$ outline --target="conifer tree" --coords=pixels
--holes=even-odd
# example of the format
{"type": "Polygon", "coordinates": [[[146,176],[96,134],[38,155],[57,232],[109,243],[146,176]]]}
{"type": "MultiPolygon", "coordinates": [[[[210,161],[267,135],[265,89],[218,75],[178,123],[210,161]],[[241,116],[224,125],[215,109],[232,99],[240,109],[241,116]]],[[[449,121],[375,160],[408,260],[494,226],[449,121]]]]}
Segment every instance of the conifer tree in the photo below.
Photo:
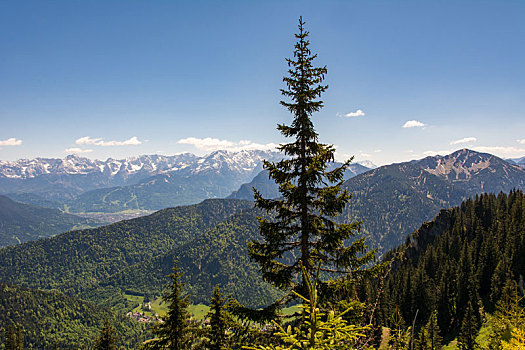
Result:
{"type": "Polygon", "coordinates": [[[23,350],[23,333],[21,327],[17,325],[16,328],[12,325],[9,325],[7,331],[6,329],[5,349],[8,350],[23,350]]]}
{"type": "Polygon", "coordinates": [[[214,290],[212,298],[211,297],[210,311],[208,315],[210,322],[210,335],[209,348],[213,350],[219,350],[225,348],[227,340],[226,332],[228,327],[229,319],[229,315],[225,309],[225,299],[222,294],[218,285],[217,285],[214,290]]]}
{"type": "Polygon", "coordinates": [[[116,344],[118,339],[115,328],[111,324],[107,318],[106,319],[104,325],[99,336],[96,340],[95,349],[98,350],[113,350],[118,348],[116,344]]]}
{"type": "Polygon", "coordinates": [[[469,300],[467,306],[461,327],[460,334],[458,338],[458,344],[460,350],[473,350],[479,347],[477,343],[476,338],[478,332],[479,326],[475,312],[471,302],[469,300]]]}
{"type": "Polygon", "coordinates": [[[437,320],[437,311],[433,311],[426,325],[421,329],[419,334],[419,338],[416,343],[416,349],[435,350],[441,349],[442,345],[442,338],[439,333],[440,333],[437,320]]]}
{"type": "Polygon", "coordinates": [[[182,290],[183,284],[179,281],[182,275],[179,271],[176,260],[174,262],[173,273],[169,275],[171,282],[166,287],[163,298],[167,305],[168,311],[162,322],[158,323],[152,330],[157,338],[144,342],[144,348],[149,349],[162,349],[183,350],[191,348],[191,331],[189,321],[190,315],[187,309],[189,305],[188,296],[182,297],[182,290]]]}
{"type": "MultiPolygon", "coordinates": [[[[320,143],[311,118],[312,114],[323,108],[323,102],[319,98],[327,90],[327,85],[321,85],[327,72],[326,67],[315,67],[313,62],[317,55],[313,54],[309,47],[308,32],[304,29],[304,21],[300,17],[293,58],[287,60],[289,68],[288,75],[283,78],[287,88],[280,91],[290,101],[280,101],[293,115],[293,120],[290,126],[281,124],[277,128],[283,136],[294,139],[289,143],[279,145],[278,150],[290,157],[275,163],[265,161],[264,168],[269,171],[269,176],[278,184],[281,198],[276,200],[266,199],[254,189],[256,206],[276,216],[274,220],[259,218],[260,232],[263,238],[262,242],[253,241],[249,245],[250,257],[260,265],[264,279],[281,289],[295,288],[297,281],[301,279],[300,260],[311,276],[315,266],[322,262],[321,271],[335,273],[348,273],[373,260],[373,253],[366,253],[364,239],[355,240],[349,247],[345,247],[345,241],[354,236],[361,226],[359,222],[340,224],[334,222],[335,216],[339,215],[352,196],[345,190],[341,190],[344,172],[351,160],[331,171],[327,171],[327,165],[334,160],[335,148],[331,145],[320,143]]],[[[308,292],[303,280],[302,285],[299,289],[304,295],[308,292]]]]}

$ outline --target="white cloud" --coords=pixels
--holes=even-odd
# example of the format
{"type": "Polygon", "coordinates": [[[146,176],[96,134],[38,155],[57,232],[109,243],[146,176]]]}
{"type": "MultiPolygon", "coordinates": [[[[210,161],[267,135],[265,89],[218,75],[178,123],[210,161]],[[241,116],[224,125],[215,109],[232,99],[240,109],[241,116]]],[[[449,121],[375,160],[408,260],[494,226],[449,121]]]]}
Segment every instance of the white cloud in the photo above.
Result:
{"type": "Polygon", "coordinates": [[[74,142],[78,145],[85,145],[108,146],[126,146],[139,145],[143,143],[135,136],[134,136],[127,140],[123,141],[105,141],[101,138],[90,138],[89,136],[85,136],[78,139],[74,142]]]}
{"type": "Polygon", "coordinates": [[[472,149],[479,152],[489,153],[506,158],[521,157],[525,154],[525,148],[520,148],[511,146],[507,147],[503,146],[479,146],[472,149]]]}
{"type": "Polygon", "coordinates": [[[517,140],[517,142],[521,144],[525,144],[525,139],[520,139],[522,140],[517,140]]]}
{"type": "Polygon", "coordinates": [[[69,148],[65,150],[66,153],[73,154],[89,153],[93,151],[92,149],[88,149],[74,148],[69,148]]]}
{"type": "Polygon", "coordinates": [[[238,142],[231,141],[227,140],[222,140],[214,138],[201,138],[189,137],[177,141],[178,144],[184,144],[191,145],[200,150],[208,151],[225,150],[229,151],[252,150],[276,150],[274,149],[280,145],[274,143],[260,144],[247,140],[242,140],[238,142]]]}
{"type": "Polygon", "coordinates": [[[0,140],[0,146],[18,146],[22,144],[22,140],[21,140],[14,138],[9,138],[6,140],[0,140]]]}
{"type": "Polygon", "coordinates": [[[467,137],[465,138],[450,142],[450,145],[454,145],[466,143],[476,142],[477,140],[477,138],[473,137],[467,137]]]}
{"type": "Polygon", "coordinates": [[[379,153],[383,151],[381,149],[377,149],[373,151],[375,152],[373,153],[379,153]]]}
{"type": "Polygon", "coordinates": [[[365,112],[363,110],[359,109],[358,109],[354,112],[352,112],[345,114],[338,113],[337,116],[340,117],[348,117],[346,118],[356,117],[365,116],[365,112]]]}
{"type": "Polygon", "coordinates": [[[368,158],[372,156],[371,154],[367,153],[361,153],[360,155],[363,157],[368,158]]]}
{"type": "Polygon", "coordinates": [[[425,125],[425,124],[419,121],[415,120],[410,120],[406,122],[405,123],[402,127],[405,128],[422,127],[426,126],[425,125]]]}

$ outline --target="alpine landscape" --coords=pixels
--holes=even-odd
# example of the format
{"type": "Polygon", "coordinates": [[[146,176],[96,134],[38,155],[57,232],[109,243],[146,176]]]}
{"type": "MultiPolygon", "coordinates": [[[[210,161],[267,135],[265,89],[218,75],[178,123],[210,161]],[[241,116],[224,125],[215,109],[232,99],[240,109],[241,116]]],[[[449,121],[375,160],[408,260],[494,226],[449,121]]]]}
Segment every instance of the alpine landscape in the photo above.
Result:
{"type": "Polygon", "coordinates": [[[0,246],[0,349],[256,349],[260,350],[375,349],[525,349],[525,65],[525,4],[511,1],[461,2],[266,1],[126,2],[10,1],[0,2],[0,246]]]}

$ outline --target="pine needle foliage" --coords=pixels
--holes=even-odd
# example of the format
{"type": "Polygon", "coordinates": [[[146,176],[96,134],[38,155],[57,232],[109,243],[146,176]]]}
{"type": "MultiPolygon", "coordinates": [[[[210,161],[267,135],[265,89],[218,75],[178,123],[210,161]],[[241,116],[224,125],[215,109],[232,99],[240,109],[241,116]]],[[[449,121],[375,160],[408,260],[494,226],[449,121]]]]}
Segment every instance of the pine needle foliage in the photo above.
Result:
{"type": "MultiPolygon", "coordinates": [[[[510,333],[510,339],[501,339],[501,348],[505,350],[521,349],[525,349],[525,308],[522,307],[525,297],[520,294],[517,283],[513,281],[509,281],[505,287],[502,298],[499,303],[497,315],[500,320],[505,326],[506,330],[510,333]]],[[[504,338],[501,334],[499,338],[504,338]]]]}
{"type": "Polygon", "coordinates": [[[174,261],[174,266],[170,275],[171,281],[165,288],[163,299],[168,305],[168,311],[163,321],[157,324],[152,330],[156,338],[145,342],[142,346],[146,349],[159,349],[182,350],[191,349],[192,337],[190,323],[190,315],[188,309],[189,303],[187,295],[183,297],[182,289],[184,284],[180,282],[182,275],[177,265],[177,261],[174,261]]]}
{"type": "MultiPolygon", "coordinates": [[[[341,189],[344,172],[351,160],[328,172],[327,165],[334,161],[335,147],[331,145],[320,143],[311,118],[312,114],[319,111],[323,106],[323,102],[319,99],[329,86],[322,84],[327,71],[326,67],[314,67],[314,61],[317,56],[309,48],[308,34],[300,17],[293,58],[287,60],[289,68],[288,75],[283,78],[287,88],[281,90],[282,95],[290,100],[281,102],[293,115],[294,119],[291,125],[280,124],[277,128],[283,136],[294,139],[291,143],[282,144],[277,148],[288,157],[276,163],[265,161],[264,168],[269,172],[269,176],[279,185],[281,199],[265,199],[258,191],[254,189],[255,205],[265,211],[274,215],[274,219],[258,218],[263,241],[252,241],[249,245],[249,256],[260,265],[264,279],[279,288],[285,290],[294,289],[301,276],[300,260],[307,271],[311,276],[316,265],[323,260],[321,271],[335,274],[355,271],[365,264],[373,260],[373,253],[366,253],[366,246],[363,239],[356,240],[349,246],[345,246],[345,242],[355,235],[360,228],[360,222],[337,224],[334,220],[349,202],[352,195],[341,189]]],[[[308,292],[303,280],[298,290],[304,293],[308,292]]]]}
{"type": "Polygon", "coordinates": [[[293,350],[352,349],[354,344],[361,338],[365,336],[365,332],[369,330],[370,326],[358,326],[350,324],[344,319],[344,315],[352,310],[348,309],[336,315],[334,311],[321,311],[319,307],[318,286],[318,272],[315,276],[315,279],[312,281],[305,267],[301,265],[303,278],[307,287],[309,297],[305,297],[294,291],[292,291],[295,295],[303,301],[301,307],[301,317],[303,321],[299,327],[293,327],[290,325],[285,329],[280,325],[274,321],[277,331],[274,335],[278,336],[284,345],[274,345],[264,346],[260,345],[256,347],[245,346],[244,349],[259,350],[293,350]]]}
{"type": "Polygon", "coordinates": [[[111,324],[107,318],[106,319],[104,325],[99,336],[95,342],[95,350],[117,350],[117,345],[118,337],[115,328],[111,324]]]}
{"type": "Polygon", "coordinates": [[[23,345],[23,333],[22,328],[18,325],[17,324],[15,328],[13,325],[9,325],[9,326],[6,331],[5,338],[5,349],[8,350],[23,350],[24,346],[23,345]]]}
{"type": "Polygon", "coordinates": [[[225,307],[226,301],[222,294],[218,285],[216,285],[211,299],[210,310],[207,316],[209,320],[210,329],[209,330],[209,339],[208,348],[212,350],[219,350],[227,348],[228,339],[227,330],[232,322],[231,317],[225,307]]]}

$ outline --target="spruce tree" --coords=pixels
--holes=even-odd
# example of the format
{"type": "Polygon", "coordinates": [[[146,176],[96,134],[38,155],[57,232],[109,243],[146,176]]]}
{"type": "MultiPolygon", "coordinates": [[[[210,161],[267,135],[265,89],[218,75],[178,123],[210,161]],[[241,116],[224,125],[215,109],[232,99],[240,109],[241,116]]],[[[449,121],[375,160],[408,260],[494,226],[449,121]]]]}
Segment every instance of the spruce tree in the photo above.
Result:
{"type": "Polygon", "coordinates": [[[111,324],[107,318],[106,319],[104,325],[99,336],[96,340],[95,349],[98,350],[112,350],[117,349],[117,344],[118,339],[115,328],[111,324]]]}
{"type": "Polygon", "coordinates": [[[219,286],[216,286],[214,290],[212,298],[211,297],[210,311],[207,316],[209,317],[210,323],[209,342],[208,347],[213,350],[219,350],[226,347],[227,337],[226,333],[230,319],[229,315],[225,309],[225,300],[220,290],[219,286]]]}
{"type": "Polygon", "coordinates": [[[478,334],[479,325],[475,311],[470,300],[469,300],[466,308],[461,327],[460,333],[458,339],[458,345],[460,350],[472,350],[480,348],[476,340],[477,332],[478,334]]]}
{"type": "Polygon", "coordinates": [[[23,350],[23,333],[21,327],[17,325],[16,328],[12,325],[9,325],[7,331],[6,329],[5,349],[8,350],[23,350]]]}
{"type": "MultiPolygon", "coordinates": [[[[327,170],[328,163],[334,162],[335,148],[331,145],[320,143],[311,118],[312,114],[323,108],[323,102],[319,99],[328,87],[322,83],[327,72],[326,67],[315,67],[313,62],[317,55],[313,54],[309,47],[308,32],[304,29],[304,21],[300,17],[293,58],[287,60],[289,68],[288,75],[283,78],[286,88],[280,91],[290,101],[280,101],[294,116],[291,125],[280,124],[277,128],[283,136],[294,139],[289,143],[280,145],[278,149],[288,157],[276,163],[265,161],[264,168],[269,172],[269,176],[278,184],[281,198],[275,200],[263,198],[259,192],[255,190],[255,205],[270,214],[275,214],[274,219],[259,218],[260,230],[263,240],[249,243],[250,257],[260,265],[264,279],[280,289],[298,288],[296,284],[301,278],[300,260],[311,277],[315,268],[321,263],[321,271],[337,274],[355,272],[363,265],[373,260],[373,253],[367,253],[364,239],[357,239],[347,248],[345,244],[360,228],[360,222],[337,224],[334,220],[349,202],[351,195],[341,188],[344,172],[351,160],[330,171],[327,170]]],[[[306,295],[307,289],[303,278],[302,287],[297,290],[306,295]]]]}
{"type": "Polygon", "coordinates": [[[182,275],[177,266],[177,261],[174,261],[174,266],[170,275],[171,281],[166,287],[163,298],[168,307],[168,311],[162,322],[158,323],[152,330],[156,338],[145,342],[143,348],[150,349],[163,349],[182,350],[191,348],[191,331],[189,322],[190,315],[187,309],[189,305],[188,296],[182,296],[182,290],[183,284],[179,281],[182,275]]]}
{"type": "Polygon", "coordinates": [[[440,333],[437,320],[437,311],[433,311],[426,325],[420,330],[419,337],[416,342],[416,349],[437,350],[442,348],[442,338],[439,333],[440,333]]]}

